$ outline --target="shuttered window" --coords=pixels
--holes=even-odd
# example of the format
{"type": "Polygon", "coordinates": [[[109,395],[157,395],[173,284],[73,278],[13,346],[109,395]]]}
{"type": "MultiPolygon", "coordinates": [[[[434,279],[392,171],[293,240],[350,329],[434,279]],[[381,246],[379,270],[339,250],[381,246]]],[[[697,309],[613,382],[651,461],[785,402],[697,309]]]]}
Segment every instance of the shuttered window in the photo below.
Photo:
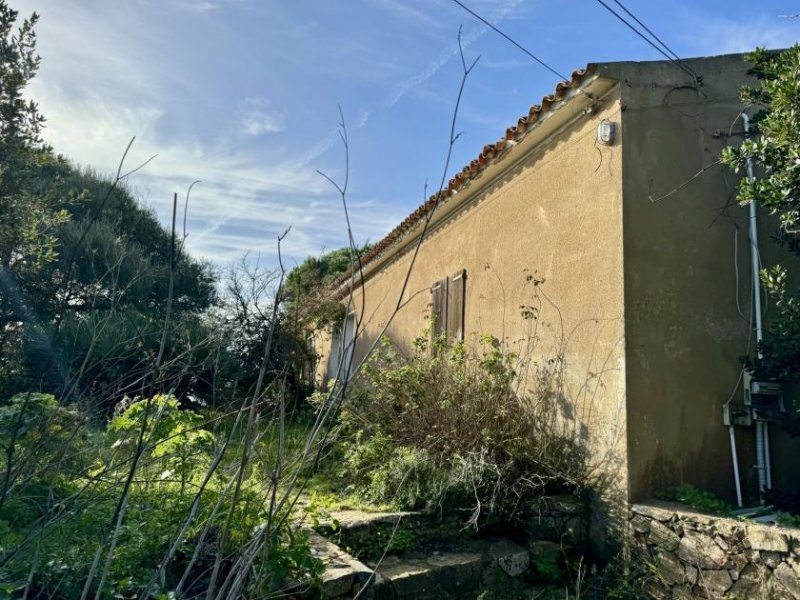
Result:
{"type": "Polygon", "coordinates": [[[465,312],[466,271],[462,269],[449,278],[445,278],[434,283],[431,288],[432,297],[431,324],[431,334],[433,339],[443,336],[447,337],[448,341],[463,341],[465,336],[464,324],[465,312]]]}
{"type": "Polygon", "coordinates": [[[447,300],[449,279],[445,278],[434,283],[431,289],[432,295],[431,328],[432,339],[436,339],[446,333],[447,329],[447,314],[448,304],[447,300]]]}
{"type": "Polygon", "coordinates": [[[447,331],[447,336],[450,341],[464,341],[464,320],[466,271],[462,269],[451,277],[448,287],[447,331]]]}

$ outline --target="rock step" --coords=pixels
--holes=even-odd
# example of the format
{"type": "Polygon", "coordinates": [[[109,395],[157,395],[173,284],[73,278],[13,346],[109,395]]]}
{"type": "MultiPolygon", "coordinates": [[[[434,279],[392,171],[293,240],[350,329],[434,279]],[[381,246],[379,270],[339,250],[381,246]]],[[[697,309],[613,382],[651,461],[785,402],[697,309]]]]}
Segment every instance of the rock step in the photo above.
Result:
{"type": "Polygon", "coordinates": [[[499,589],[507,591],[509,586],[521,588],[526,580],[546,581],[553,573],[540,570],[542,566],[552,569],[568,549],[551,542],[536,542],[529,549],[507,539],[481,540],[474,542],[469,549],[449,552],[434,552],[428,555],[388,556],[381,561],[364,563],[354,558],[333,543],[312,532],[310,539],[313,551],[325,563],[326,569],[322,577],[322,598],[350,599],[363,590],[361,597],[380,600],[427,599],[461,600],[472,599],[483,589],[499,589]]]}
{"type": "Polygon", "coordinates": [[[483,557],[480,553],[448,553],[421,558],[401,559],[397,557],[387,557],[377,568],[375,585],[370,591],[376,600],[388,600],[411,599],[428,600],[474,598],[481,584],[483,557]]]}
{"type": "Polygon", "coordinates": [[[309,534],[309,542],[312,555],[321,560],[325,569],[321,578],[321,588],[324,598],[351,597],[370,582],[374,571],[319,534],[312,531],[309,534]]]}
{"type": "MultiPolygon", "coordinates": [[[[430,554],[433,550],[447,551],[455,551],[457,545],[464,546],[463,542],[474,537],[473,532],[464,530],[457,514],[442,516],[436,514],[417,512],[366,512],[351,510],[347,511],[332,511],[325,520],[319,522],[314,529],[358,558],[373,554],[391,539],[398,544],[408,543],[401,549],[407,551],[412,550],[430,554]]],[[[396,545],[389,553],[394,554],[399,549],[396,545]]]]}

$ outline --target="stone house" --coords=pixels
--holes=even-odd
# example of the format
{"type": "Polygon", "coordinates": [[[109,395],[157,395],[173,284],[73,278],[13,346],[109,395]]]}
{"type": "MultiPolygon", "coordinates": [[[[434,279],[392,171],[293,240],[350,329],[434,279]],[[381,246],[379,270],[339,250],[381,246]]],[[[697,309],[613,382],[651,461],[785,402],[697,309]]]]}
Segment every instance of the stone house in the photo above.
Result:
{"type": "MultiPolygon", "coordinates": [[[[675,484],[688,483],[734,501],[736,497],[729,428],[723,422],[723,405],[743,409],[741,356],[754,351],[748,208],[735,205],[736,176],[720,165],[702,170],[717,161],[722,148],[741,139],[739,87],[750,80],[741,54],[682,60],[683,70],[671,61],[600,63],[573,72],[570,82],[563,82],[451,180],[439,201],[434,196],[402,222],[364,257],[363,281],[356,277],[349,315],[341,331],[319,338],[320,376],[335,376],[343,341],[352,341],[358,323],[358,338],[346,355],[358,364],[381,331],[404,349],[428,327],[472,344],[481,335],[492,334],[514,351],[530,351],[536,360],[562,352],[567,369],[569,393],[577,418],[584,421],[593,455],[607,457],[606,465],[623,506],[652,496],[675,484]],[[425,234],[407,282],[405,277],[424,228],[425,234]],[[685,73],[687,69],[703,77],[701,86],[685,73]],[[402,291],[402,308],[394,314],[402,291]]],[[[758,502],[754,426],[736,425],[734,432],[744,503],[758,502]]],[[[800,475],[800,462],[791,460],[791,439],[773,426],[768,441],[773,486],[780,487],[800,475]]],[[[759,216],[762,264],[776,263],[779,251],[769,240],[777,225],[765,214],[759,216]]]]}

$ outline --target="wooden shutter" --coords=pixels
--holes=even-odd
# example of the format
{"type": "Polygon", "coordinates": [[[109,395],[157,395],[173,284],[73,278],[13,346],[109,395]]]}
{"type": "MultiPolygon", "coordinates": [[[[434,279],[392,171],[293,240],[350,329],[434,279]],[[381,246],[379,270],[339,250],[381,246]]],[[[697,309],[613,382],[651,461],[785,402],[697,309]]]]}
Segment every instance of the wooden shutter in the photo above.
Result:
{"type": "Polygon", "coordinates": [[[431,335],[434,340],[447,332],[447,317],[448,303],[447,301],[448,279],[446,278],[434,283],[431,289],[432,295],[431,326],[431,335]]]}
{"type": "Polygon", "coordinates": [[[466,281],[466,271],[462,269],[452,276],[448,287],[447,334],[449,340],[458,342],[464,340],[465,295],[466,281]]]}

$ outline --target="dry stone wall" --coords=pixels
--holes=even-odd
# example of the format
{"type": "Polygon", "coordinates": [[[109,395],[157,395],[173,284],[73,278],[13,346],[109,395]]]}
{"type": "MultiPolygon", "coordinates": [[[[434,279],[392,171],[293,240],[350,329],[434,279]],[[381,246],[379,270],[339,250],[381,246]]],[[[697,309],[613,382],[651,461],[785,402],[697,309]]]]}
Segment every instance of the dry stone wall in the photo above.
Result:
{"type": "Polygon", "coordinates": [[[692,512],[681,505],[666,503],[652,503],[645,505],[632,505],[629,522],[638,559],[648,561],[654,575],[648,584],[652,598],[687,598],[800,599],[800,529],[790,529],[743,520],[715,517],[692,512]]]}

